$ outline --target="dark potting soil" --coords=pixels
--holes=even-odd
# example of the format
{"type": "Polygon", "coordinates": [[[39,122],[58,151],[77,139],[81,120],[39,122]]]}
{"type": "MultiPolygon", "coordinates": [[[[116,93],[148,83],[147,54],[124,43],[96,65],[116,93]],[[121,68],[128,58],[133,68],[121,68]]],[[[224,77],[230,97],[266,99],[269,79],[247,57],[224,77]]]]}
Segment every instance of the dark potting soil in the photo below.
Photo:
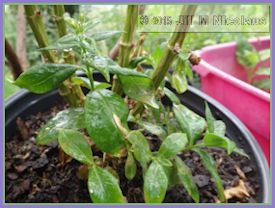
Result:
{"type": "MultiPolygon", "coordinates": [[[[60,153],[57,143],[53,143],[49,146],[39,146],[35,144],[35,138],[39,129],[48,120],[65,107],[62,105],[52,108],[50,111],[31,116],[27,120],[17,119],[17,124],[20,128],[17,129],[14,137],[10,138],[6,138],[5,165],[6,174],[5,177],[5,186],[6,202],[64,202],[87,203],[91,202],[87,187],[87,180],[83,180],[79,173],[80,163],[60,153]]],[[[222,179],[223,184],[229,195],[233,193],[228,202],[233,202],[250,203],[257,202],[257,193],[259,186],[256,179],[257,175],[256,168],[251,161],[244,157],[233,153],[229,157],[224,150],[214,148],[206,149],[215,159],[218,166],[218,171],[222,179]],[[238,197],[238,188],[232,189],[232,187],[237,187],[241,180],[244,184],[245,188],[245,192],[240,192],[238,197]]],[[[217,202],[217,194],[215,190],[215,185],[207,170],[203,166],[197,154],[193,152],[188,152],[180,156],[192,171],[193,177],[198,187],[200,195],[200,202],[210,203],[217,202]]],[[[144,202],[143,193],[143,182],[141,168],[139,167],[134,180],[128,181],[124,175],[124,165],[126,157],[119,161],[112,160],[109,165],[118,172],[121,189],[128,202],[136,203],[140,202],[144,202]]],[[[178,185],[168,189],[164,202],[169,203],[183,203],[194,202],[187,193],[182,185],[178,185]]],[[[148,134],[147,137],[150,141],[151,149],[155,151],[159,148],[160,142],[156,137],[148,134]]],[[[95,155],[102,156],[96,149],[95,155]]]]}

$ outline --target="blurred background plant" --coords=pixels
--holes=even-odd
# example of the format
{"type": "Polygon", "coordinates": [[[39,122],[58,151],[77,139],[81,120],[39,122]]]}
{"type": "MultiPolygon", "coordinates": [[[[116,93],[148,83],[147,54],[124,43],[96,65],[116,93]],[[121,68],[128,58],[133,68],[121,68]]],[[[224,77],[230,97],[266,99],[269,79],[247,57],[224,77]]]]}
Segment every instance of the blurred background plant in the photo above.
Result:
{"type": "MultiPolygon", "coordinates": [[[[5,37],[8,41],[16,53],[23,69],[26,69],[27,66],[31,66],[41,61],[41,55],[34,37],[25,19],[23,5],[5,5],[4,14],[4,27],[5,37]]],[[[126,5],[66,5],[64,10],[72,16],[77,16],[82,13],[89,19],[93,20],[97,19],[102,22],[96,27],[94,32],[117,30],[122,32],[124,20],[126,16],[126,5]]],[[[196,50],[200,49],[204,46],[250,38],[251,37],[265,36],[270,34],[256,33],[189,33],[185,39],[184,50],[196,50]]],[[[259,5],[242,8],[243,5],[228,5],[225,7],[220,7],[220,5],[203,5],[203,7],[198,7],[197,13],[206,11],[215,14],[215,13],[227,15],[236,14],[235,10],[236,6],[247,16],[255,16],[256,13],[259,16],[268,16],[269,14],[263,6],[259,5]]],[[[43,20],[46,25],[46,29],[48,34],[50,43],[54,43],[58,38],[58,31],[54,21],[52,6],[50,5],[44,5],[39,7],[43,20]]],[[[146,53],[151,54],[155,51],[156,47],[160,45],[167,40],[170,34],[166,33],[153,33],[147,35],[143,45],[143,49],[146,53]]],[[[177,8],[175,5],[165,5],[165,8],[161,5],[146,5],[145,14],[159,16],[173,14],[177,8]]],[[[13,79],[7,64],[5,64],[3,73],[4,77],[4,100],[20,89],[12,84],[8,81],[13,79]]],[[[121,34],[116,35],[106,40],[99,42],[99,47],[102,54],[107,55],[116,44],[121,34]]],[[[137,41],[139,37],[139,33],[136,33],[135,41],[137,41]]],[[[196,82],[195,75],[194,82],[196,82]]]]}

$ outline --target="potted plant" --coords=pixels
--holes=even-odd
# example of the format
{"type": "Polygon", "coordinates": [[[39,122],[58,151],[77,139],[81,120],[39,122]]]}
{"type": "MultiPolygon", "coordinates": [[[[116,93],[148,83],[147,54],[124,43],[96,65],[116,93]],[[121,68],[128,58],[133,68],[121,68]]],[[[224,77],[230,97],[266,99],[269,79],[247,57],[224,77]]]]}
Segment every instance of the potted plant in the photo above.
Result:
{"type": "MultiPolygon", "coordinates": [[[[107,57],[101,56],[96,47],[96,41],[109,36],[104,33],[87,36],[86,32],[94,26],[95,22],[87,22],[82,14],[78,20],[66,18],[72,33],[64,34],[53,46],[43,45],[43,55],[51,62],[52,50],[61,51],[65,63],[45,63],[32,67],[18,77],[13,83],[36,94],[24,92],[9,101],[6,108],[6,127],[7,137],[14,137],[13,140],[8,139],[6,157],[8,165],[6,165],[8,182],[7,187],[8,201],[14,200],[59,202],[68,200],[82,202],[88,199],[78,195],[79,190],[89,194],[93,203],[114,203],[137,202],[155,203],[168,202],[255,202],[268,202],[268,177],[266,165],[257,145],[248,131],[234,116],[210,98],[191,88],[187,92],[185,73],[191,73],[187,66],[189,57],[180,50],[186,33],[173,33],[159,62],[153,59],[153,70],[139,71],[134,70],[141,59],[129,57],[133,47],[133,35],[138,15],[138,6],[128,6],[125,26],[120,45],[119,64],[107,57]],[[31,194],[22,197],[22,189],[30,186],[30,181],[23,178],[21,189],[16,189],[17,177],[17,173],[30,172],[35,173],[31,194]],[[75,181],[79,182],[76,189],[66,188],[72,198],[68,199],[57,198],[61,189],[51,184],[61,177],[69,183],[67,187],[75,186],[75,181]],[[167,74],[169,66],[175,61],[176,70],[171,75],[167,74]],[[14,128],[16,122],[21,136],[10,134],[10,130],[14,128]],[[79,77],[74,74],[79,69],[87,76],[79,77]],[[76,174],[68,179],[66,168],[76,174]],[[41,187],[50,187],[41,197],[41,187]],[[23,144],[21,149],[16,142],[20,137],[23,144]],[[237,146],[244,141],[245,152],[237,146]],[[62,104],[60,95],[64,97],[68,104],[62,104]],[[29,159],[36,160],[27,164],[21,162],[29,159]],[[73,53],[77,55],[79,63],[75,63],[73,53]],[[26,150],[32,150],[28,155],[21,155],[26,150]],[[172,87],[165,83],[170,79],[172,87]],[[174,92],[186,92],[182,96],[174,92]],[[257,162],[253,166],[249,158],[257,162]],[[110,73],[114,77],[110,84],[110,73]],[[237,137],[243,137],[243,141],[238,141],[237,137]],[[30,118],[31,111],[36,115],[30,118]],[[14,120],[20,116],[27,120],[20,119],[14,120]],[[12,155],[18,151],[20,156],[12,155]],[[52,176],[52,182],[46,179],[52,176]],[[85,95],[80,87],[85,88],[85,95]],[[86,183],[87,190],[82,190],[86,183]],[[25,99],[25,107],[21,104],[25,99]],[[15,108],[16,104],[23,107],[15,108]],[[55,91],[59,87],[59,94],[55,91]],[[57,176],[53,171],[58,171],[57,176]],[[205,101],[211,103],[211,107],[205,101]],[[55,114],[53,117],[47,114],[55,114]]],[[[64,26],[62,6],[55,6],[59,29],[64,26]]],[[[190,5],[183,8],[182,14],[193,15],[197,7],[190,5]]],[[[37,15],[36,7],[26,6],[26,14],[37,15]]],[[[41,23],[33,22],[33,26],[38,30],[37,40],[41,34],[41,23]]]]}

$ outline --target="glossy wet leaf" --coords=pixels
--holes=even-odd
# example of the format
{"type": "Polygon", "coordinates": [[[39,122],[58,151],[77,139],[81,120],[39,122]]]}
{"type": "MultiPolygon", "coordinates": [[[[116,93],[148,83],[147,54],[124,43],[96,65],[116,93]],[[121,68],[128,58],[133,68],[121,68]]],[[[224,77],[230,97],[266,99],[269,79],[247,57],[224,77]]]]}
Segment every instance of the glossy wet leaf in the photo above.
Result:
{"type": "Polygon", "coordinates": [[[58,139],[59,144],[64,152],[73,158],[84,164],[93,164],[92,150],[82,133],[81,133],[76,130],[64,129],[59,130],[58,139]]]}
{"type": "Polygon", "coordinates": [[[205,114],[208,127],[209,134],[210,133],[214,133],[214,124],[215,118],[214,118],[208,105],[206,101],[205,104],[205,114]]]}
{"type": "Polygon", "coordinates": [[[164,199],[168,185],[168,179],[164,170],[162,166],[157,161],[153,161],[149,167],[145,175],[144,182],[144,194],[145,202],[148,203],[161,203],[164,199]]]}
{"type": "Polygon", "coordinates": [[[98,148],[105,152],[113,154],[118,153],[124,146],[124,139],[123,135],[116,125],[114,121],[113,114],[116,114],[120,119],[123,125],[127,126],[128,109],[122,98],[110,90],[101,89],[89,93],[86,97],[85,104],[85,121],[87,130],[91,138],[95,143],[98,148]]]}
{"type": "Polygon", "coordinates": [[[91,89],[91,87],[90,80],[86,77],[74,77],[71,79],[73,83],[87,88],[87,89],[91,89]]]}
{"type": "Polygon", "coordinates": [[[113,61],[111,59],[104,57],[99,56],[95,56],[90,64],[92,65],[90,66],[94,68],[98,71],[103,75],[107,82],[111,81],[110,80],[110,77],[108,69],[108,66],[111,64],[113,64],[113,61]]]}
{"type": "Polygon", "coordinates": [[[226,130],[226,126],[224,122],[220,120],[216,120],[215,122],[214,120],[214,134],[221,136],[225,136],[226,130]]]}
{"type": "Polygon", "coordinates": [[[159,149],[158,153],[158,157],[170,159],[174,157],[183,150],[186,145],[187,145],[188,141],[187,137],[185,133],[173,133],[166,137],[166,138],[162,143],[159,149]]]}
{"type": "Polygon", "coordinates": [[[141,102],[152,107],[153,108],[159,108],[154,96],[155,92],[155,89],[151,78],[145,76],[135,75],[126,75],[128,76],[123,75],[119,75],[119,79],[122,85],[123,91],[124,91],[126,95],[133,99],[141,102]]]}
{"type": "Polygon", "coordinates": [[[117,178],[113,176],[110,172],[102,168],[94,166],[89,171],[88,181],[88,185],[89,193],[91,198],[94,203],[124,203],[125,201],[121,190],[119,186],[119,182],[117,178]]]}
{"type": "Polygon", "coordinates": [[[175,117],[179,124],[183,132],[186,133],[190,144],[194,144],[199,137],[200,139],[201,134],[204,132],[206,125],[204,118],[203,118],[192,111],[183,105],[174,105],[173,109],[175,117]]]}
{"type": "Polygon", "coordinates": [[[108,39],[116,36],[122,33],[121,31],[103,31],[105,32],[101,32],[93,33],[91,37],[96,41],[99,41],[108,39]]]}
{"type": "Polygon", "coordinates": [[[135,160],[132,153],[129,151],[128,150],[128,154],[125,165],[125,175],[128,180],[132,180],[135,177],[136,173],[136,169],[137,169],[135,160]]]}
{"type": "Polygon", "coordinates": [[[151,150],[150,149],[149,144],[147,140],[140,131],[131,131],[128,135],[128,139],[131,144],[132,144],[133,152],[134,155],[137,161],[139,161],[143,167],[146,167],[148,162],[151,160],[152,156],[151,150]]]}
{"type": "Polygon", "coordinates": [[[171,86],[180,94],[186,91],[187,89],[188,83],[186,77],[186,75],[184,69],[184,62],[182,60],[178,60],[177,63],[177,68],[173,73],[171,79],[171,86]]]}
{"type": "Polygon", "coordinates": [[[222,202],[224,202],[225,201],[224,190],[223,186],[222,181],[218,173],[215,161],[210,154],[202,150],[197,148],[193,148],[192,150],[196,152],[200,157],[204,166],[209,172],[213,179],[215,183],[218,195],[219,200],[222,202]]]}
{"type": "Polygon", "coordinates": [[[218,147],[226,149],[228,154],[231,154],[234,150],[236,146],[236,144],[232,141],[226,137],[224,135],[224,137],[217,135],[216,135],[212,133],[209,133],[205,135],[202,141],[202,145],[210,147],[218,147]]]}
{"type": "Polygon", "coordinates": [[[62,82],[68,78],[78,69],[80,69],[80,67],[75,65],[65,64],[42,64],[40,65],[36,65],[32,67],[24,72],[18,77],[14,83],[16,85],[22,88],[25,88],[34,93],[40,94],[43,93],[50,91],[59,87],[62,82]]]}
{"type": "MultiPolygon", "coordinates": [[[[72,82],[79,85],[88,88],[86,89],[91,89],[91,87],[90,80],[86,77],[73,77],[72,80],[72,82]]],[[[94,90],[101,89],[106,89],[111,87],[112,86],[108,83],[104,82],[99,82],[95,81],[93,82],[94,86],[94,90]]]]}
{"type": "Polygon", "coordinates": [[[161,139],[163,140],[165,138],[166,134],[165,130],[159,125],[150,123],[145,121],[139,121],[138,123],[140,127],[141,127],[146,130],[152,134],[156,135],[157,136],[161,139]]]}
{"type": "Polygon", "coordinates": [[[175,159],[175,164],[177,169],[177,173],[179,180],[184,187],[195,202],[198,203],[199,201],[199,194],[198,189],[193,179],[192,173],[188,166],[183,162],[181,158],[177,157],[175,159]]]}
{"type": "Polygon", "coordinates": [[[180,104],[180,101],[176,94],[172,92],[172,91],[165,87],[164,90],[165,95],[172,101],[172,103],[176,104],[180,104]]]}
{"type": "Polygon", "coordinates": [[[100,82],[94,81],[94,86],[95,90],[102,89],[106,89],[111,87],[112,86],[108,83],[104,82],[100,82]]]}
{"type": "Polygon", "coordinates": [[[42,145],[48,144],[54,140],[57,139],[58,135],[58,129],[76,129],[74,130],[85,128],[84,115],[84,109],[82,108],[68,108],[68,109],[61,111],[54,117],[47,122],[40,130],[36,139],[36,143],[42,145]]]}

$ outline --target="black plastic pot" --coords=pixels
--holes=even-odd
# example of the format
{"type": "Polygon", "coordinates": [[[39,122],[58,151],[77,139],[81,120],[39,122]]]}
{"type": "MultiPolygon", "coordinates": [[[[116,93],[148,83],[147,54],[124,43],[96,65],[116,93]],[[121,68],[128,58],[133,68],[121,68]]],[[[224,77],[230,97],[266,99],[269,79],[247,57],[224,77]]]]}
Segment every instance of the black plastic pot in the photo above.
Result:
{"type": "MultiPolygon", "coordinates": [[[[242,122],[237,118],[228,110],[222,105],[210,97],[198,90],[192,87],[189,87],[187,92],[179,96],[182,103],[195,112],[204,117],[204,101],[207,101],[215,117],[222,120],[225,122],[227,129],[226,133],[228,137],[235,141],[239,147],[243,148],[245,151],[255,163],[258,170],[258,177],[257,179],[260,186],[258,193],[259,202],[268,203],[269,201],[269,167],[262,151],[256,140],[242,122]]],[[[15,121],[17,117],[25,118],[33,114],[49,110],[49,109],[62,101],[62,99],[59,95],[57,90],[43,95],[39,95],[28,92],[26,90],[22,90],[14,95],[6,102],[5,113],[5,126],[6,138],[10,138],[15,133],[16,127],[15,121]]],[[[96,73],[94,77],[96,81],[103,81],[103,77],[96,73]]],[[[170,105],[170,101],[168,99],[164,99],[164,104],[170,105]]]]}

